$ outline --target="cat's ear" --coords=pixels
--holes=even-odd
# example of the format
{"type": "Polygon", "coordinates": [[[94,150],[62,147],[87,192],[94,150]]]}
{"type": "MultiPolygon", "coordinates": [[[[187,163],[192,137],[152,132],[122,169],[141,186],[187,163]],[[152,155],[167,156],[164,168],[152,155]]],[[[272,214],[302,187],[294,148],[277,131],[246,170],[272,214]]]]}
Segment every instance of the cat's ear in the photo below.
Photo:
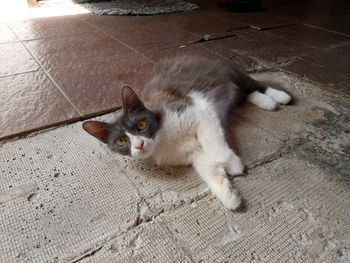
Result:
{"type": "Polygon", "coordinates": [[[123,104],[123,108],[126,109],[132,110],[136,110],[140,108],[144,107],[144,105],[135,92],[128,86],[123,86],[121,91],[121,95],[123,104]]]}
{"type": "Polygon", "coordinates": [[[83,129],[89,133],[91,135],[95,137],[101,141],[105,143],[107,143],[107,141],[109,133],[109,129],[108,124],[104,122],[94,121],[87,121],[83,123],[83,129]]]}

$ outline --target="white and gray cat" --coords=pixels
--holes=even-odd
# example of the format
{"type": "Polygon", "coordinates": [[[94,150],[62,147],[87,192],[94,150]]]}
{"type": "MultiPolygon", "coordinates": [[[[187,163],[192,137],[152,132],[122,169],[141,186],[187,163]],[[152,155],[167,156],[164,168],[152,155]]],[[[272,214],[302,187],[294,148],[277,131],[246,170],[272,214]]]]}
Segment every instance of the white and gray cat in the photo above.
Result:
{"type": "Polygon", "coordinates": [[[108,145],[111,150],[119,154],[128,155],[138,158],[149,158],[159,165],[192,165],[214,194],[223,204],[227,209],[236,210],[240,205],[241,199],[238,193],[232,186],[226,174],[238,175],[243,173],[244,167],[240,159],[228,145],[225,139],[224,127],[231,109],[235,106],[245,97],[250,102],[265,110],[275,110],[278,104],[286,104],[290,102],[291,98],[286,92],[267,87],[254,80],[247,75],[218,60],[215,61],[199,57],[183,56],[162,61],[156,68],[153,75],[144,88],[141,100],[130,87],[123,87],[121,93],[123,105],[123,111],[119,112],[116,120],[112,123],[93,121],[88,121],[83,124],[83,128],[89,133],[108,145]]]}

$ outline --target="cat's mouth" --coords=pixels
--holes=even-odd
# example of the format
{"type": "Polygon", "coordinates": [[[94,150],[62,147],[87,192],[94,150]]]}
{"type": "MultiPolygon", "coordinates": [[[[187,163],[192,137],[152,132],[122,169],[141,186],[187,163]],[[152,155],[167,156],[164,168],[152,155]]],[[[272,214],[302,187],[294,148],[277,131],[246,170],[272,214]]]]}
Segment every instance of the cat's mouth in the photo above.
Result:
{"type": "Polygon", "coordinates": [[[150,149],[146,148],[141,149],[143,150],[138,150],[135,156],[139,158],[145,158],[149,157],[151,152],[150,149]]]}

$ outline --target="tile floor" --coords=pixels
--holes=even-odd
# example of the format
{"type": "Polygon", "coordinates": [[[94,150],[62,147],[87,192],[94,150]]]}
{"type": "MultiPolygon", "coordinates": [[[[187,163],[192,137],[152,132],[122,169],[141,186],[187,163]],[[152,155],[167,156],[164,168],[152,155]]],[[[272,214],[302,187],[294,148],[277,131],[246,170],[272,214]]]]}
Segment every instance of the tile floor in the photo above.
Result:
{"type": "Polygon", "coordinates": [[[232,13],[218,7],[215,1],[197,1],[203,9],[195,12],[143,17],[99,16],[90,14],[40,18],[0,22],[0,140],[28,133],[32,131],[101,114],[114,110],[121,103],[118,94],[123,84],[127,84],[140,91],[156,62],[163,58],[180,54],[194,54],[223,59],[242,70],[250,72],[268,70],[281,70],[307,78],[346,96],[350,96],[350,16],[348,12],[350,4],[347,0],[298,1],[262,1],[266,11],[254,13],[232,13]],[[206,34],[210,41],[201,41],[206,34]]]}

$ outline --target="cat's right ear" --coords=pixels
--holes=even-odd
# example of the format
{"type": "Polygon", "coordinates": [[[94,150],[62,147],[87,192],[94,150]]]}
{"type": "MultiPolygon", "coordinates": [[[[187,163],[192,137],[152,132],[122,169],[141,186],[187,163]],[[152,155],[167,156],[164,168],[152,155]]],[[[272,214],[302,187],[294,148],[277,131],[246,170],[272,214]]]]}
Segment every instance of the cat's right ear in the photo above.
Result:
{"type": "Polygon", "coordinates": [[[140,108],[144,107],[144,105],[132,88],[131,88],[128,86],[123,86],[121,91],[121,95],[123,104],[123,109],[136,110],[140,108]]]}
{"type": "Polygon", "coordinates": [[[109,133],[109,129],[108,124],[104,122],[94,121],[87,121],[83,123],[83,129],[91,135],[95,137],[101,141],[105,143],[107,143],[107,141],[109,133]]]}

